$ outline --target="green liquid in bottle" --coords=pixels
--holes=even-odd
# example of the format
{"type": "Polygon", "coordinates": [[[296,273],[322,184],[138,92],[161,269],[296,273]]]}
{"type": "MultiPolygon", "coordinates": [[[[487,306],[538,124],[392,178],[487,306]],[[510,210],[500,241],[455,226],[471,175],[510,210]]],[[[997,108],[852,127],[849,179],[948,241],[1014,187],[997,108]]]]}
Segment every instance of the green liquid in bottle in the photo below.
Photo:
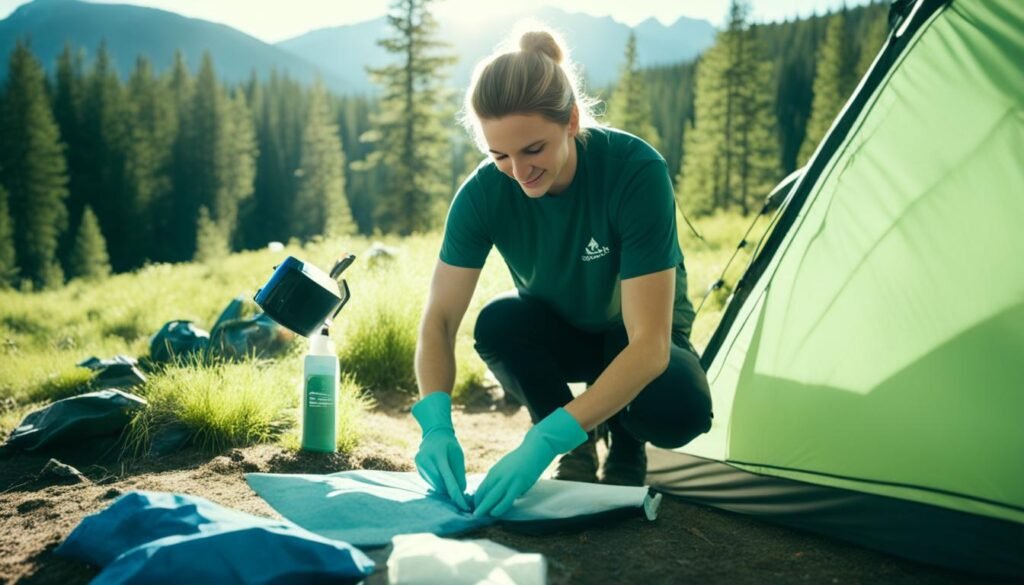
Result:
{"type": "Polygon", "coordinates": [[[332,452],[336,450],[336,384],[334,376],[324,375],[312,375],[307,378],[305,389],[303,409],[302,449],[311,451],[332,452]]]}

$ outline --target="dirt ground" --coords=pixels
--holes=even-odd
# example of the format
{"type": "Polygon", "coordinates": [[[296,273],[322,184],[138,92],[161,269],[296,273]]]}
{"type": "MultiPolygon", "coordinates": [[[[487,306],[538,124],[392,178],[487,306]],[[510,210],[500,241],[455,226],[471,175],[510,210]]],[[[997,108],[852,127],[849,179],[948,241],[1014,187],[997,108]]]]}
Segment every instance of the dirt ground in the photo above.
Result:
{"type": "MultiPolygon", "coordinates": [[[[766,583],[896,583],[921,584],[986,583],[975,576],[945,571],[832,540],[666,497],[655,522],[632,519],[581,532],[542,536],[523,536],[492,527],[473,534],[472,538],[488,538],[521,551],[543,553],[548,561],[551,584],[766,583]]],[[[212,455],[186,451],[156,460],[98,466],[66,456],[65,462],[76,466],[89,478],[89,483],[62,484],[36,478],[49,457],[20,454],[0,460],[0,583],[63,585],[86,583],[99,572],[95,567],[53,556],[52,551],[85,516],[103,509],[122,493],[136,489],[180,492],[202,496],[228,507],[260,515],[279,516],[247,486],[242,474],[253,471],[285,473],[328,473],[353,468],[411,470],[419,433],[408,412],[407,400],[390,397],[369,415],[367,439],[349,456],[293,453],[276,446],[262,445],[212,455]]],[[[514,412],[457,410],[455,426],[466,453],[468,472],[482,472],[516,444],[530,424],[524,409],[514,412]]],[[[387,549],[366,551],[379,565],[367,585],[386,584],[387,549]]]]}

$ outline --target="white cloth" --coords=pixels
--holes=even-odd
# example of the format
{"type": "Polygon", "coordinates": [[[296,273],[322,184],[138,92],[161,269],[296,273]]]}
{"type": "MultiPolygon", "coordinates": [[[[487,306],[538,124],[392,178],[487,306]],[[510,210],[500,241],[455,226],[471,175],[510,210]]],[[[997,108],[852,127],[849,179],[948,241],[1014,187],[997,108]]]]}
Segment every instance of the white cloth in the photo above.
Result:
{"type": "Polygon", "coordinates": [[[442,538],[430,533],[396,535],[392,540],[394,548],[388,561],[389,583],[393,585],[448,585],[471,584],[500,585],[542,585],[546,583],[546,562],[543,555],[532,553],[521,553],[486,539],[470,540],[458,540],[442,538]]]}

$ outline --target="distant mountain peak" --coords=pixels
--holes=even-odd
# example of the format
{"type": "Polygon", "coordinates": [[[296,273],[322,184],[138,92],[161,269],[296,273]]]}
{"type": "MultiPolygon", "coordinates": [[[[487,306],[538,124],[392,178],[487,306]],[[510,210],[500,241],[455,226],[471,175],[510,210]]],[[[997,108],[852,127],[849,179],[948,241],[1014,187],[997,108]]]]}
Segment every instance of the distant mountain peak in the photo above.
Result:
{"type": "Polygon", "coordinates": [[[20,6],[12,12],[11,17],[33,13],[40,10],[47,10],[54,6],[80,3],[80,0],[33,0],[20,6]]]}
{"type": "Polygon", "coordinates": [[[86,2],[79,0],[35,0],[21,6],[6,19],[0,19],[0,80],[6,76],[8,63],[6,58],[18,39],[31,39],[32,51],[47,70],[52,72],[65,42],[91,56],[100,43],[105,43],[120,76],[127,79],[139,55],[146,55],[158,73],[172,66],[175,51],[182,50],[191,71],[198,71],[203,52],[211,53],[218,76],[232,83],[247,82],[254,71],[261,77],[268,77],[273,70],[290,72],[293,78],[309,84],[319,75],[330,90],[344,93],[352,84],[318,68],[303,58],[224,24],[188,17],[162,9],[135,5],[86,2]]]}

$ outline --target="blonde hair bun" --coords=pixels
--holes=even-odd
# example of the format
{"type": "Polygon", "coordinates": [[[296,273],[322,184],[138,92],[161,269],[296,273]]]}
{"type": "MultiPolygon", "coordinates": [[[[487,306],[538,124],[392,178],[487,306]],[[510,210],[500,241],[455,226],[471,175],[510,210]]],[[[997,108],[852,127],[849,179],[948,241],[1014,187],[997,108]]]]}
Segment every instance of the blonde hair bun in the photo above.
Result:
{"type": "Polygon", "coordinates": [[[553,36],[548,31],[531,31],[523,34],[519,40],[520,49],[524,52],[537,52],[545,54],[556,64],[561,64],[563,57],[563,51],[553,36]]]}

